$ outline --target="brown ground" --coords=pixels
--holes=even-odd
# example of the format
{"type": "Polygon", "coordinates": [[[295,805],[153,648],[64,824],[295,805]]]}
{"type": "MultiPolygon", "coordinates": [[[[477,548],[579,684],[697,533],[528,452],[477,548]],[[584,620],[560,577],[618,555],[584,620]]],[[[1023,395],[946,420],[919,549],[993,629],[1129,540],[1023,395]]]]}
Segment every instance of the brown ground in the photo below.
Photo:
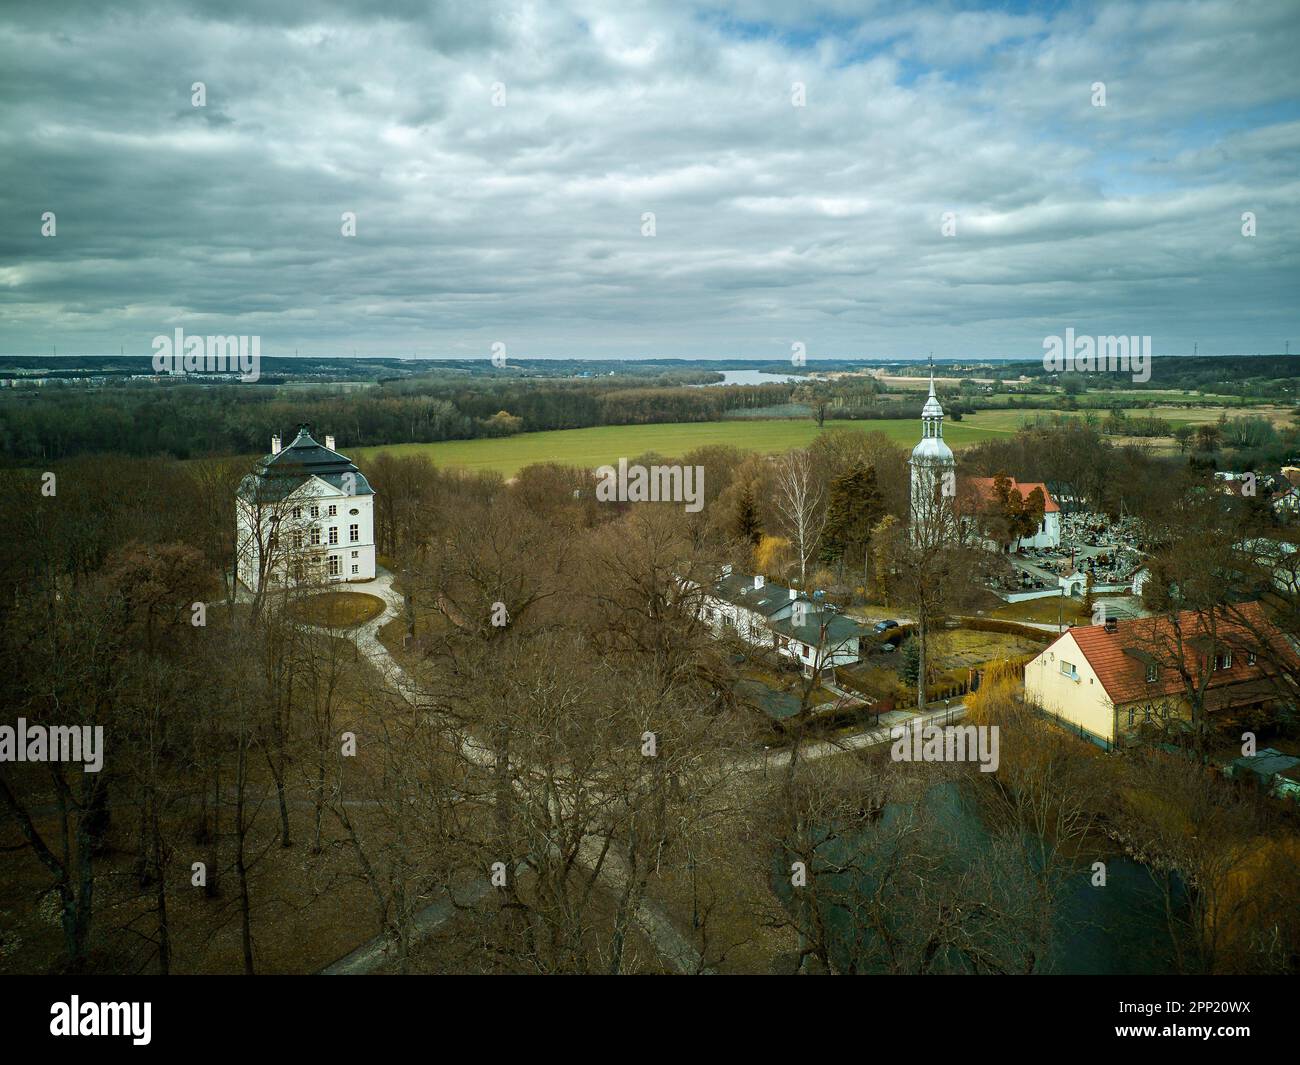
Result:
{"type": "Polygon", "coordinates": [[[351,628],[374,619],[384,612],[385,602],[378,597],[366,593],[330,591],[317,594],[290,602],[287,609],[291,616],[304,623],[325,628],[344,629],[351,628]]]}

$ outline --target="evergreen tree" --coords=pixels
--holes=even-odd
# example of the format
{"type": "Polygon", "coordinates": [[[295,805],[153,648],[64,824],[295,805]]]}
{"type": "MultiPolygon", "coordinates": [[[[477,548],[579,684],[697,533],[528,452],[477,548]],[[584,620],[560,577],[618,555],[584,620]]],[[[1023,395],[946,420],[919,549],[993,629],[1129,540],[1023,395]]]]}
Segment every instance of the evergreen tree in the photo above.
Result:
{"type": "Polygon", "coordinates": [[[823,533],[823,557],[825,561],[838,563],[840,575],[843,579],[846,561],[865,576],[868,570],[868,555],[873,527],[880,519],[883,512],[883,498],[877,484],[875,469],[859,462],[847,471],[833,479],[830,486],[826,523],[823,533]]]}
{"type": "Polygon", "coordinates": [[[912,686],[917,686],[920,670],[921,654],[920,641],[915,637],[910,637],[905,641],[900,649],[901,658],[900,667],[900,675],[906,684],[912,686]]]}
{"type": "Polygon", "coordinates": [[[762,537],[762,530],[752,485],[747,483],[743,488],[737,506],[735,526],[737,536],[755,546],[759,544],[762,537]]]}

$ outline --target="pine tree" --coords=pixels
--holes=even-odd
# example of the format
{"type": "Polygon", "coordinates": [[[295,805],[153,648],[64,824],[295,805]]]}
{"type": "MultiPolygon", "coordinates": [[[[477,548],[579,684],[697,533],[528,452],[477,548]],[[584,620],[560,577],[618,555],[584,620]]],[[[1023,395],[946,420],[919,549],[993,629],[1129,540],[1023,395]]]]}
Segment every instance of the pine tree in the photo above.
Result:
{"type": "Polygon", "coordinates": [[[883,513],[883,499],[877,484],[875,469],[857,462],[851,469],[833,479],[830,486],[826,523],[823,533],[823,557],[825,561],[838,563],[841,579],[847,561],[856,568],[860,560],[864,581],[868,570],[868,555],[873,527],[883,513]]]}
{"type": "Polygon", "coordinates": [[[916,686],[919,678],[921,659],[921,651],[919,639],[915,637],[909,637],[901,647],[900,677],[910,686],[916,686]]]}
{"type": "Polygon", "coordinates": [[[754,546],[758,545],[762,537],[762,530],[754,495],[752,484],[747,483],[743,487],[737,506],[735,525],[737,536],[754,546]]]}

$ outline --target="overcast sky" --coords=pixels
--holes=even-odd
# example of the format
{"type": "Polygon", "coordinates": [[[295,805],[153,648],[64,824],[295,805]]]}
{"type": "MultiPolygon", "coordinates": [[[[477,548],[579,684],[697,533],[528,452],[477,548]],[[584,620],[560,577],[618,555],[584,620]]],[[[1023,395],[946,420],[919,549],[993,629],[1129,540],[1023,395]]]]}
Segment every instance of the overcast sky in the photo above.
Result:
{"type": "Polygon", "coordinates": [[[146,352],[159,332],[259,334],[263,353],[478,355],[500,340],[511,356],[788,358],[796,341],[817,357],[1041,355],[1047,334],[1150,334],[1155,353],[1252,353],[1300,349],[1300,2],[1217,0],[1199,3],[935,5],[740,0],[736,3],[250,0],[121,4],[5,1],[0,7],[0,354],[146,352]],[[356,212],[356,237],[342,236],[343,212],[356,212]],[[55,212],[56,236],[40,234],[45,211],[55,212]],[[192,106],[193,83],[205,83],[206,107],[192,106]],[[945,211],[955,214],[955,236],[943,235],[945,211]],[[1242,235],[1248,210],[1258,235],[1242,235]]]}

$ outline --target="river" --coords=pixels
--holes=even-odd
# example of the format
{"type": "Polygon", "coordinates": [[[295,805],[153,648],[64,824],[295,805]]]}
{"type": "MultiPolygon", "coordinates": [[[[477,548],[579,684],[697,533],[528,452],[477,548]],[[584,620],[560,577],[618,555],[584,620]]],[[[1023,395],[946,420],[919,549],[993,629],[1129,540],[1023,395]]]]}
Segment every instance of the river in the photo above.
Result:
{"type": "Polygon", "coordinates": [[[771,373],[755,370],[746,370],[738,371],[728,370],[726,371],[716,371],[723,375],[723,380],[692,387],[714,387],[730,385],[754,385],[774,383],[780,383],[805,380],[804,376],[785,373],[771,373]]]}
{"type": "MultiPolygon", "coordinates": [[[[1171,972],[1173,952],[1160,890],[1144,866],[1127,857],[1103,840],[1064,880],[1057,893],[1049,951],[1035,966],[1034,972],[1085,975],[1153,975],[1171,972]],[[1106,886],[1092,886],[1091,863],[1105,862],[1106,886]]],[[[821,875],[835,901],[822,903],[823,916],[838,946],[837,968],[846,969],[853,934],[851,910],[878,888],[877,873],[889,856],[889,848],[879,844],[914,813],[909,805],[886,804],[877,822],[882,831],[873,855],[850,854],[851,848],[863,846],[864,836],[838,835],[834,843],[819,849],[819,856],[853,872],[821,875]]],[[[958,878],[975,864],[963,857],[987,854],[994,841],[981,809],[955,785],[946,783],[928,790],[922,804],[949,845],[940,876],[958,878]]],[[[781,861],[776,859],[773,885],[787,906],[792,894],[788,872],[780,872],[781,861]]],[[[961,958],[940,958],[934,971],[969,971],[961,958]]],[[[859,951],[858,972],[878,941],[872,941],[859,951]]],[[[865,930],[871,922],[858,916],[860,942],[874,934],[865,930]]],[[[903,893],[892,905],[903,907],[908,897],[903,893]]],[[[913,913],[898,931],[916,924],[913,913]]],[[[1027,847],[1024,858],[1032,866],[1032,852],[1027,847]]]]}

